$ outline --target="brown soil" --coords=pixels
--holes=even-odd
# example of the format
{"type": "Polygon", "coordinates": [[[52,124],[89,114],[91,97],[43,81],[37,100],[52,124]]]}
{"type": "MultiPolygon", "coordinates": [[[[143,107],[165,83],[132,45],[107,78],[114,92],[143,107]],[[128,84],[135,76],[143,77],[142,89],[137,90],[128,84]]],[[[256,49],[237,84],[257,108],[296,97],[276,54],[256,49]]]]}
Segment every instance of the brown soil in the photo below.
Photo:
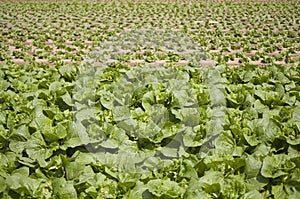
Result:
{"type": "Polygon", "coordinates": [[[68,64],[72,64],[74,62],[70,59],[65,59],[61,61],[63,61],[63,62],[68,64]]]}
{"type": "Polygon", "coordinates": [[[254,52],[246,53],[248,52],[244,53],[247,57],[250,57],[256,54],[256,52],[254,52]]]}
{"type": "Polygon", "coordinates": [[[130,63],[135,64],[146,62],[143,60],[130,60],[129,64],[130,63]]]}
{"type": "Polygon", "coordinates": [[[201,60],[200,63],[201,65],[206,66],[213,66],[217,63],[213,60],[201,60]]]}
{"type": "Polygon", "coordinates": [[[46,43],[46,45],[50,46],[53,45],[54,42],[52,40],[48,40],[46,43]]]}
{"type": "Polygon", "coordinates": [[[243,52],[243,51],[242,47],[241,49],[233,50],[231,48],[230,53],[231,54],[233,54],[243,52]]]}
{"type": "Polygon", "coordinates": [[[280,65],[286,65],[285,61],[276,61],[273,63],[280,65]]]}
{"type": "Polygon", "coordinates": [[[179,66],[180,65],[184,65],[189,63],[189,61],[185,60],[182,60],[178,61],[179,66]]]}
{"type": "Polygon", "coordinates": [[[290,53],[290,57],[295,58],[300,57],[300,52],[295,53],[291,54],[290,53]]]}
{"type": "Polygon", "coordinates": [[[161,65],[166,63],[168,61],[164,60],[158,60],[154,62],[147,63],[147,65],[161,65]]]}
{"type": "Polygon", "coordinates": [[[279,51],[274,51],[276,52],[268,53],[268,56],[278,56],[282,53],[279,51]]]}
{"type": "Polygon", "coordinates": [[[259,61],[250,61],[250,64],[261,66],[265,66],[269,64],[264,63],[261,63],[261,60],[257,60],[259,61]]]}
{"type": "Polygon", "coordinates": [[[71,41],[66,41],[65,44],[68,45],[72,45],[73,42],[71,41]]]}
{"type": "Polygon", "coordinates": [[[209,53],[218,53],[222,50],[219,49],[215,49],[217,50],[210,50],[209,53]]]}
{"type": "Polygon", "coordinates": [[[229,29],[223,29],[222,32],[231,32],[231,30],[229,29]]]}
{"type": "Polygon", "coordinates": [[[25,64],[25,61],[22,59],[13,59],[13,62],[16,64],[25,64]]]}
{"type": "Polygon", "coordinates": [[[16,48],[15,46],[9,46],[9,51],[13,51],[17,49],[16,48]]]}
{"type": "Polygon", "coordinates": [[[94,42],[86,40],[85,42],[84,40],[84,44],[89,45],[87,46],[92,46],[92,43],[94,42]]]}
{"type": "Polygon", "coordinates": [[[23,43],[26,45],[31,45],[32,44],[34,40],[32,39],[30,39],[25,42],[23,43]]]}
{"type": "Polygon", "coordinates": [[[240,65],[239,60],[239,58],[234,58],[236,59],[232,61],[230,60],[226,63],[229,64],[231,66],[239,66],[240,65]]]}
{"type": "Polygon", "coordinates": [[[49,64],[49,60],[47,59],[40,59],[36,58],[35,61],[39,63],[48,64],[49,64]]]}

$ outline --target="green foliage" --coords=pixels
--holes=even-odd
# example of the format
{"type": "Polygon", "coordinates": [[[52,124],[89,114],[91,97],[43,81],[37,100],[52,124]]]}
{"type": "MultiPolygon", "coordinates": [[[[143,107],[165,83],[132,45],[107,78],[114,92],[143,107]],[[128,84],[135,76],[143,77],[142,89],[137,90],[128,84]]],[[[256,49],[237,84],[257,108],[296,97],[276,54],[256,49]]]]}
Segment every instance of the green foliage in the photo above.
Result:
{"type": "MultiPolygon", "coordinates": [[[[201,4],[196,1],[185,3],[168,3],[148,2],[66,3],[37,2],[15,3],[7,2],[0,5],[1,26],[0,53],[0,198],[142,198],[279,198],[300,198],[300,74],[298,50],[299,4],[287,3],[281,4],[247,3],[243,4],[229,3],[201,4]],[[185,50],[193,49],[193,44],[185,41],[171,41],[188,44],[178,46],[174,53],[161,50],[164,44],[157,40],[154,49],[135,49],[115,57],[112,63],[98,66],[88,61],[77,63],[90,57],[101,64],[110,52],[86,56],[86,52],[94,52],[97,46],[110,48],[110,44],[103,42],[109,37],[133,27],[166,29],[171,34],[174,27],[179,29],[197,44],[209,51],[214,50],[211,56],[218,62],[218,66],[210,68],[195,64],[198,60],[208,58],[201,54],[189,63],[179,66],[178,61],[185,59],[185,50]],[[235,68],[221,65],[237,59],[242,66],[235,68]],[[129,65],[131,60],[144,60],[134,67],[129,65]],[[13,64],[13,59],[24,59],[25,64],[13,64]],[[294,63],[294,67],[285,67],[275,61],[284,61],[284,65],[294,63]],[[251,61],[259,61],[267,67],[259,67],[251,61]],[[39,63],[37,59],[45,59],[51,63],[39,63]],[[74,64],[63,63],[63,59],[72,60],[74,64]],[[160,60],[167,62],[162,64],[149,65],[160,60]]],[[[130,49],[130,43],[120,47],[130,49]]]]}
{"type": "Polygon", "coordinates": [[[282,197],[297,197],[299,193],[299,176],[300,116],[298,88],[299,80],[299,68],[271,66],[267,68],[258,68],[251,66],[240,68],[215,68],[226,81],[222,80],[227,103],[225,109],[225,118],[221,132],[213,142],[213,148],[206,147],[210,133],[214,134],[212,123],[212,103],[218,104],[217,92],[208,91],[214,87],[217,76],[211,76],[215,72],[208,72],[206,68],[167,66],[161,71],[145,65],[130,68],[125,65],[110,64],[101,74],[91,78],[99,84],[85,84],[85,89],[91,88],[91,94],[82,96],[76,96],[81,90],[80,76],[76,71],[82,70],[71,65],[66,65],[59,68],[49,68],[43,65],[10,66],[6,65],[1,68],[1,87],[0,141],[1,159],[0,171],[1,197],[35,198],[39,197],[76,198],[88,197],[129,198],[135,197],[142,198],[208,198],[217,197],[221,198],[282,197]],[[105,79],[108,73],[116,75],[108,83],[105,79]],[[79,133],[81,127],[86,133],[86,138],[79,133]],[[210,77],[210,81],[198,81],[210,77]],[[109,153],[115,149],[119,153],[109,153]],[[89,105],[88,100],[94,103],[89,105]]]}

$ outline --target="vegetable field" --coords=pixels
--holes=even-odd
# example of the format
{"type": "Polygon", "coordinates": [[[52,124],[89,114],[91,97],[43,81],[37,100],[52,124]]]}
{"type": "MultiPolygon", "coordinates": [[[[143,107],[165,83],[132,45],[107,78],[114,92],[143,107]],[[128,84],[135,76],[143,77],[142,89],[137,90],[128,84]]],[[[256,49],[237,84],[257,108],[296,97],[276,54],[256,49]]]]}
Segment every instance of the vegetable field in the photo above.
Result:
{"type": "Polygon", "coordinates": [[[223,0],[193,1],[45,1],[0,1],[0,199],[25,198],[97,199],[104,198],[183,198],[187,199],[202,198],[244,198],[293,199],[300,198],[300,2],[296,0],[286,1],[260,1],[256,0],[236,1],[223,0]]]}

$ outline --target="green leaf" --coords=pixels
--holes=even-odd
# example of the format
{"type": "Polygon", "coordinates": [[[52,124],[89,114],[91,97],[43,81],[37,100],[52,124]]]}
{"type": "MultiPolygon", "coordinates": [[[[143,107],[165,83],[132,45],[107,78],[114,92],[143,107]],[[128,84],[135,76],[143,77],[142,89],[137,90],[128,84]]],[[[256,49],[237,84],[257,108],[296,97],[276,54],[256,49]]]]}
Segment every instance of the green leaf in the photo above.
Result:
{"type": "Polygon", "coordinates": [[[193,178],[197,178],[198,176],[198,175],[195,168],[195,163],[191,162],[193,161],[188,159],[184,161],[184,169],[180,171],[180,176],[185,177],[190,179],[193,178]]]}
{"type": "Polygon", "coordinates": [[[257,176],[246,180],[246,184],[247,190],[251,191],[256,190],[260,191],[263,190],[264,190],[264,188],[269,182],[269,180],[260,175],[257,176]]]}
{"type": "Polygon", "coordinates": [[[55,178],[52,183],[54,194],[55,197],[62,199],[68,199],[72,198],[77,199],[77,194],[72,182],[73,181],[67,181],[63,178],[55,178]]]}
{"type": "MultiPolygon", "coordinates": [[[[279,128],[277,124],[274,120],[268,118],[268,116],[267,116],[260,120],[258,120],[257,127],[258,134],[260,138],[266,142],[273,142],[275,139],[276,138],[282,135],[279,128]]],[[[268,113],[269,112],[265,112],[266,116],[268,113]]]]}
{"type": "Polygon", "coordinates": [[[293,106],[294,105],[296,101],[296,97],[295,96],[291,96],[287,93],[285,93],[284,98],[283,96],[282,101],[290,106],[293,106]]]}
{"type": "Polygon", "coordinates": [[[20,153],[19,154],[23,152],[27,145],[27,142],[23,142],[17,141],[12,140],[9,144],[9,146],[10,150],[16,153],[20,153]]]}
{"type": "Polygon", "coordinates": [[[156,180],[151,180],[147,183],[147,187],[149,191],[149,192],[158,197],[162,197],[166,196],[172,198],[181,198],[185,192],[183,188],[179,186],[176,182],[170,181],[168,178],[167,180],[155,179],[156,180]]]}
{"type": "Polygon", "coordinates": [[[71,81],[75,79],[77,71],[75,66],[73,65],[65,65],[61,66],[58,68],[59,72],[61,75],[63,77],[69,81],[71,81]]]}
{"type": "MultiPolygon", "coordinates": [[[[142,182],[138,181],[133,189],[129,190],[124,197],[124,199],[129,199],[133,198],[140,199],[144,199],[148,197],[145,197],[145,193],[147,189],[146,184],[145,186],[142,182]]],[[[149,194],[150,195],[149,198],[152,196],[149,194]]]]}
{"type": "Polygon", "coordinates": [[[298,191],[296,191],[292,193],[288,196],[288,199],[298,199],[300,196],[300,192],[298,191]]]}
{"type": "Polygon", "coordinates": [[[137,126],[137,122],[133,119],[129,118],[130,119],[126,119],[118,123],[117,126],[122,129],[123,129],[128,132],[133,132],[133,131],[136,127],[137,126]]]}
{"type": "Polygon", "coordinates": [[[267,178],[276,178],[281,176],[288,175],[288,172],[294,168],[296,166],[294,162],[291,161],[287,155],[283,154],[280,154],[276,155],[268,156],[264,158],[262,167],[261,172],[262,175],[267,178]]]}
{"type": "Polygon", "coordinates": [[[26,141],[30,138],[30,134],[28,128],[29,127],[25,125],[21,125],[13,129],[11,134],[10,137],[11,140],[22,141],[26,141]]]}
{"type": "Polygon", "coordinates": [[[68,180],[72,180],[76,178],[80,177],[81,173],[82,173],[84,168],[85,168],[85,165],[84,165],[80,163],[74,162],[69,162],[71,163],[67,163],[65,167],[66,173],[66,179],[68,180]]]}
{"type": "Polygon", "coordinates": [[[202,187],[199,184],[197,180],[194,178],[193,177],[190,181],[189,185],[184,196],[184,198],[189,199],[200,198],[207,199],[211,198],[211,196],[203,190],[202,191],[202,187]]]}
{"type": "Polygon", "coordinates": [[[126,106],[116,106],[112,111],[113,117],[116,122],[119,122],[124,120],[129,119],[130,115],[130,112],[128,107],[126,106]]]}
{"type": "Polygon", "coordinates": [[[248,192],[244,195],[242,199],[254,199],[252,198],[259,199],[264,199],[263,195],[258,191],[257,190],[253,190],[249,192],[248,192]]]}
{"type": "Polygon", "coordinates": [[[221,185],[224,181],[224,178],[222,173],[217,171],[207,171],[204,176],[201,177],[198,181],[199,185],[203,190],[205,192],[208,194],[212,195],[215,197],[219,197],[221,193],[221,185]]]}
{"type": "Polygon", "coordinates": [[[105,140],[105,141],[101,143],[101,146],[108,149],[114,149],[118,148],[119,145],[117,141],[116,140],[108,139],[109,140],[105,140]]]}
{"type": "Polygon", "coordinates": [[[180,111],[182,115],[183,120],[182,118],[182,123],[186,125],[187,126],[193,126],[191,127],[198,125],[199,125],[200,121],[200,114],[196,108],[184,108],[180,111]]]}
{"type": "Polygon", "coordinates": [[[57,149],[60,146],[58,146],[55,148],[51,148],[51,146],[48,147],[43,138],[41,134],[42,133],[37,132],[33,134],[32,133],[31,139],[27,141],[26,152],[31,159],[36,160],[37,160],[41,167],[45,167],[46,166],[46,162],[45,160],[50,157],[53,153],[53,151],[57,149]]]}
{"type": "Polygon", "coordinates": [[[0,176],[0,193],[4,192],[6,190],[7,186],[5,178],[4,178],[0,176]]]}
{"type": "Polygon", "coordinates": [[[163,147],[160,151],[164,156],[169,157],[178,157],[178,150],[177,148],[163,147]]]}
{"type": "Polygon", "coordinates": [[[11,84],[7,81],[3,79],[0,79],[0,89],[1,91],[5,91],[10,85],[11,84]]]}
{"type": "Polygon", "coordinates": [[[300,168],[297,168],[293,169],[293,170],[291,174],[290,181],[292,182],[296,182],[299,186],[300,180],[300,168]]]}
{"type": "Polygon", "coordinates": [[[0,124],[5,124],[6,122],[5,123],[6,119],[6,113],[4,112],[0,112],[0,124]]]}
{"type": "Polygon", "coordinates": [[[33,179],[29,177],[28,178],[29,171],[24,171],[18,170],[11,175],[6,178],[6,183],[8,187],[21,195],[26,194],[32,196],[36,193],[41,183],[41,180],[33,179]]]}
{"type": "Polygon", "coordinates": [[[258,160],[254,157],[252,156],[248,156],[246,160],[245,171],[246,176],[247,174],[247,178],[252,178],[256,177],[259,173],[262,165],[262,162],[258,160]]]}
{"type": "Polygon", "coordinates": [[[282,184],[277,186],[272,186],[272,194],[274,197],[274,199],[278,199],[287,198],[287,194],[284,189],[284,187],[282,184]]]}
{"type": "Polygon", "coordinates": [[[253,154],[252,152],[253,157],[263,157],[269,154],[269,153],[271,149],[271,147],[266,145],[267,144],[261,144],[259,145],[255,148],[253,154]]]}
{"type": "Polygon", "coordinates": [[[206,140],[205,138],[204,140],[205,133],[203,131],[202,126],[198,127],[197,126],[194,128],[190,127],[186,127],[185,132],[184,130],[183,142],[186,147],[194,147],[201,146],[206,140]]]}
{"type": "Polygon", "coordinates": [[[54,142],[64,138],[67,136],[67,132],[66,128],[65,128],[63,123],[59,123],[53,128],[51,128],[47,130],[44,130],[43,136],[44,135],[46,141],[49,142],[54,142]]]}
{"type": "Polygon", "coordinates": [[[293,112],[292,114],[293,118],[297,120],[298,121],[300,121],[300,107],[296,107],[293,112]]]}
{"type": "Polygon", "coordinates": [[[60,96],[60,97],[65,104],[71,107],[72,106],[74,105],[73,101],[69,93],[67,91],[64,95],[60,96]]]}
{"type": "Polygon", "coordinates": [[[100,101],[101,103],[106,109],[111,110],[113,109],[114,105],[113,103],[114,97],[110,92],[103,90],[99,90],[101,91],[97,93],[100,97],[100,101]]]}
{"type": "Polygon", "coordinates": [[[43,133],[46,131],[50,131],[48,130],[52,129],[52,125],[53,121],[50,119],[44,116],[40,117],[38,117],[34,118],[30,125],[30,127],[32,127],[36,129],[37,130],[41,131],[43,133]]]}

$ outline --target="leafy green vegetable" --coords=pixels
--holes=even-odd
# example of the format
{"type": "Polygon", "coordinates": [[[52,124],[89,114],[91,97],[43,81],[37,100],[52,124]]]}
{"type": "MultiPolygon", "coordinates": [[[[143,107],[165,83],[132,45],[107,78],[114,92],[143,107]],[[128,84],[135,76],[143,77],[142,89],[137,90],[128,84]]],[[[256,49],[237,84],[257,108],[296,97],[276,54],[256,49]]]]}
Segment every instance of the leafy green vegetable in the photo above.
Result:
{"type": "Polygon", "coordinates": [[[141,2],[63,2],[57,3],[40,0],[36,2],[7,1],[0,5],[1,28],[0,55],[0,198],[162,198],[300,198],[300,106],[299,32],[299,2],[293,1],[268,4],[250,1],[242,4],[225,1],[201,3],[197,1],[163,3],[159,1],[141,2]]]}

